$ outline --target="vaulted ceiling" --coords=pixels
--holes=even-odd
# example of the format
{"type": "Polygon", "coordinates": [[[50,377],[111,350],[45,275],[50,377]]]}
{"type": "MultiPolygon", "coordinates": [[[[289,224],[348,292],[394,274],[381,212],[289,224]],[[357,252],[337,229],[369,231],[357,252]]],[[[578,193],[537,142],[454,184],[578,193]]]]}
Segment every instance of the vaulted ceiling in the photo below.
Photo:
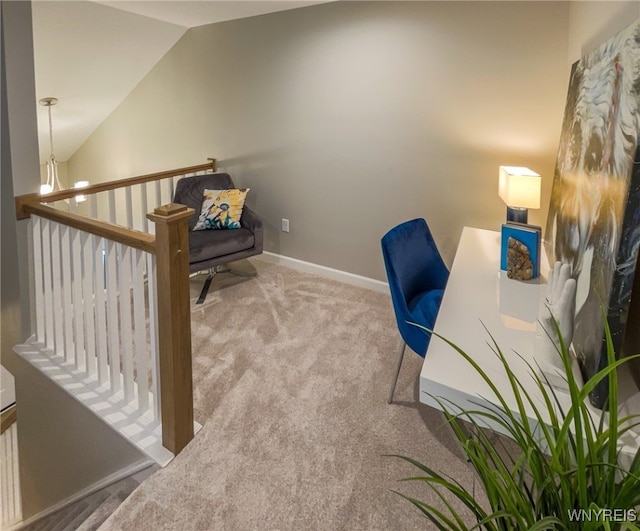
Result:
{"type": "MultiPolygon", "coordinates": [[[[154,0],[132,1],[76,1],[34,0],[32,4],[34,43],[34,57],[37,100],[48,97],[58,98],[58,104],[52,108],[54,152],[58,161],[66,161],[181,37],[191,27],[300,7],[323,2],[316,0],[245,1],[181,0],[159,1],[154,0]]],[[[41,163],[49,156],[49,127],[46,107],[38,106],[38,126],[41,163]]]]}

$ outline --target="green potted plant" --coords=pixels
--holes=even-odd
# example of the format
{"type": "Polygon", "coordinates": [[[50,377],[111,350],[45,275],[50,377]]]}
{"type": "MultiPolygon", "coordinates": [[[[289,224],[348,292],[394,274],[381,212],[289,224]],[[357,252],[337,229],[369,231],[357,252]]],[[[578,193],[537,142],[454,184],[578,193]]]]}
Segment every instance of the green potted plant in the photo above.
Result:
{"type": "Polygon", "coordinates": [[[544,403],[542,410],[513,373],[498,345],[493,341],[494,349],[501,362],[518,406],[518,412],[512,412],[488,376],[469,354],[442,338],[471,364],[498,397],[500,407],[492,409],[479,405],[475,411],[456,411],[451,404],[438,401],[465,456],[474,470],[486,500],[480,500],[455,480],[409,457],[396,456],[419,468],[420,474],[402,481],[420,482],[436,492],[443,505],[439,507],[396,492],[415,505],[438,529],[449,530],[484,529],[489,530],[530,530],[564,529],[570,530],[621,529],[640,530],[635,521],[640,522],[640,451],[636,450],[629,466],[619,466],[619,439],[640,424],[638,414],[619,418],[617,367],[640,355],[616,361],[609,328],[604,324],[609,364],[579,388],[572,371],[570,353],[554,320],[556,332],[560,338],[559,349],[567,376],[571,404],[568,410],[561,412],[557,394],[529,363],[531,372],[544,403]],[[501,425],[515,442],[516,451],[500,452],[477,423],[483,418],[501,425]],[[585,400],[597,383],[609,377],[608,400],[599,422],[593,420],[585,400]],[[525,419],[525,404],[531,407],[540,423],[536,430],[525,419]],[[443,490],[456,498],[467,508],[466,515],[457,511],[444,495],[443,490]],[[466,431],[457,420],[466,420],[472,429],[466,431]]]}

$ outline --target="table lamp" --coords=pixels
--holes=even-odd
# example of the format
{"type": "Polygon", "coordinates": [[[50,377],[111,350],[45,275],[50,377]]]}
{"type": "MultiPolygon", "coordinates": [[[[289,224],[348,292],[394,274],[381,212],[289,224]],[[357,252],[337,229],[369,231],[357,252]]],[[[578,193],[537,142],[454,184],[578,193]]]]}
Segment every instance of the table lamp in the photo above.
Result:
{"type": "Polygon", "coordinates": [[[533,208],[540,209],[541,178],[540,175],[525,167],[505,166],[499,166],[499,196],[504,201],[507,206],[507,222],[513,222],[528,223],[528,209],[533,208]]]}

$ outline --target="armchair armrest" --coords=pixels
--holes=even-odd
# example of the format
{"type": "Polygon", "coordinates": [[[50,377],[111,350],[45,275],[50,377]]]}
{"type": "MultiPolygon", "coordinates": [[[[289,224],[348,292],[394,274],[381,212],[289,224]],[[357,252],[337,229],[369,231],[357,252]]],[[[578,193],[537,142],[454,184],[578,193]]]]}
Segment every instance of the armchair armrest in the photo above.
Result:
{"type": "Polygon", "coordinates": [[[242,215],[240,221],[241,226],[250,230],[254,235],[255,249],[261,253],[263,249],[263,224],[261,219],[246,205],[243,208],[242,215]]]}

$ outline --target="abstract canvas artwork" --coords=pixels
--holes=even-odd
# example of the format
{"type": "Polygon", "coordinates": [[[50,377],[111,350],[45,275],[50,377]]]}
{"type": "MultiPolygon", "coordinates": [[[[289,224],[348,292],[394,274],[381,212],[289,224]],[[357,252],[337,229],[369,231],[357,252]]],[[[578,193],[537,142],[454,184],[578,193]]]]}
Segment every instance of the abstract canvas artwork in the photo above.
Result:
{"type": "MultiPolygon", "coordinates": [[[[594,51],[582,57],[572,68],[555,171],[545,237],[545,247],[551,263],[556,260],[571,264],[573,277],[577,280],[576,314],[573,344],[584,377],[588,378],[606,365],[607,361],[602,314],[604,309],[613,337],[614,348],[619,356],[627,325],[634,277],[640,244],[640,151],[639,146],[640,116],[640,19],[594,51]]],[[[593,406],[602,407],[607,397],[608,384],[606,380],[589,396],[593,406]]]]}

